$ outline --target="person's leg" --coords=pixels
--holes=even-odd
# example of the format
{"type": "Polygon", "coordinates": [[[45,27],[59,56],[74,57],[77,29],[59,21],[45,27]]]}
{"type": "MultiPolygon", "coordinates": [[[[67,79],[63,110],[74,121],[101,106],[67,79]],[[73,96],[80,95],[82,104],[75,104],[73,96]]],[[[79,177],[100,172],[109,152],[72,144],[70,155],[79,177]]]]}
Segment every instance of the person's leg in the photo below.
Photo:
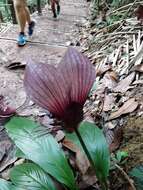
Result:
{"type": "Polygon", "coordinates": [[[27,5],[23,8],[25,8],[25,12],[26,18],[27,23],[30,24],[32,21],[31,20],[29,8],[28,9],[27,5]]]}
{"type": "Polygon", "coordinates": [[[60,12],[60,4],[59,4],[59,0],[51,0],[51,8],[52,8],[53,16],[54,18],[57,18],[57,15],[59,15],[60,12]],[[56,7],[56,6],[58,6],[56,7]],[[57,8],[57,9],[56,9],[57,8]]]}
{"type": "Polygon", "coordinates": [[[26,23],[27,17],[26,19],[25,8],[25,0],[14,0],[14,4],[17,20],[20,27],[20,32],[23,33],[24,33],[26,23]]]}
{"type": "Polygon", "coordinates": [[[26,43],[25,31],[26,21],[29,25],[28,30],[28,34],[31,36],[33,33],[34,28],[35,24],[35,22],[33,21],[31,21],[30,14],[29,10],[27,6],[26,0],[14,0],[14,5],[16,13],[17,18],[20,28],[20,33],[18,39],[18,45],[20,46],[24,46],[26,43]]]}
{"type": "Polygon", "coordinates": [[[24,46],[26,43],[26,37],[24,31],[25,33],[26,20],[27,20],[24,7],[25,7],[25,0],[14,0],[14,4],[17,20],[20,28],[20,32],[18,38],[18,39],[17,41],[19,46],[24,46]]]}
{"type": "Polygon", "coordinates": [[[51,8],[53,13],[53,17],[56,18],[57,18],[56,10],[55,5],[55,0],[51,0],[51,8]]]}
{"type": "Polygon", "coordinates": [[[55,2],[57,6],[57,15],[61,14],[60,13],[60,0],[55,0],[55,2]]]}
{"type": "Polygon", "coordinates": [[[29,8],[28,8],[26,4],[25,8],[26,20],[29,26],[28,28],[28,32],[29,36],[32,36],[34,30],[35,24],[35,22],[31,20],[29,8]]]}

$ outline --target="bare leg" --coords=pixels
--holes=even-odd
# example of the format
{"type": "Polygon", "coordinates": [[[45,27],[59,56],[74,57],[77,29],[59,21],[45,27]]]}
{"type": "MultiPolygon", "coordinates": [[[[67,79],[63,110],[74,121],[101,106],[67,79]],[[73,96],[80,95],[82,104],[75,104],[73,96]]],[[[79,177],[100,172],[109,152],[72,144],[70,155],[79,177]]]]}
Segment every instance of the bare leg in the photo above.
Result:
{"type": "Polygon", "coordinates": [[[20,32],[24,32],[25,26],[27,21],[29,25],[31,22],[30,13],[26,3],[26,0],[15,0],[14,3],[16,14],[17,18],[20,28],[20,32]]]}
{"type": "Polygon", "coordinates": [[[29,25],[28,30],[29,37],[30,36],[34,33],[33,32],[35,24],[35,22],[33,21],[31,21],[30,14],[29,10],[27,6],[26,0],[14,0],[14,5],[15,9],[18,22],[19,23],[20,31],[18,38],[18,40],[17,41],[19,46],[24,46],[26,43],[26,37],[24,33],[25,31],[26,21],[29,25]]]}
{"type": "Polygon", "coordinates": [[[25,7],[26,20],[28,23],[29,25],[31,23],[31,19],[30,14],[28,7],[25,7]]]}
{"type": "Polygon", "coordinates": [[[25,9],[24,5],[25,6],[24,2],[21,1],[21,2],[17,0],[14,2],[14,4],[17,18],[20,28],[20,32],[23,32],[24,34],[24,31],[26,23],[27,17],[26,19],[25,9]]]}

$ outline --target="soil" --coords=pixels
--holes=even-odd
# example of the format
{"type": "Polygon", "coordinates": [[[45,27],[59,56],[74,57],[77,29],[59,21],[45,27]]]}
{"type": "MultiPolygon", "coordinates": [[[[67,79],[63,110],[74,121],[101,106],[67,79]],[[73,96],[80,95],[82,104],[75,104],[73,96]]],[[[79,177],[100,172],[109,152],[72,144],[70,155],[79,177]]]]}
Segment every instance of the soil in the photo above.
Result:
{"type": "Polygon", "coordinates": [[[128,152],[129,156],[126,166],[127,171],[128,171],[132,168],[138,165],[143,164],[143,116],[139,117],[132,117],[128,118],[127,124],[124,128],[123,143],[121,149],[122,150],[128,152]]]}

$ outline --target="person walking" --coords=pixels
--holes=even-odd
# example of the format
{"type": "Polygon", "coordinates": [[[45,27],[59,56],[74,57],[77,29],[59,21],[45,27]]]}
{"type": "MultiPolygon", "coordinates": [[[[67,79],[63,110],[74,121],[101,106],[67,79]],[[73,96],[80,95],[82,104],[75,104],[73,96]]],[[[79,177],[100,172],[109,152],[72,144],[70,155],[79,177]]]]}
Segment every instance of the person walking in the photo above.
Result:
{"type": "Polygon", "coordinates": [[[19,47],[20,46],[24,46],[26,43],[26,38],[25,31],[26,23],[28,23],[28,35],[31,36],[32,36],[34,30],[35,24],[35,22],[31,19],[30,14],[30,12],[27,5],[27,0],[13,0],[14,2],[14,6],[16,14],[17,19],[20,29],[20,30],[17,41],[19,47]]]}
{"type": "Polygon", "coordinates": [[[53,17],[56,18],[57,18],[57,17],[60,13],[60,7],[59,0],[50,0],[52,12],[53,12],[53,17]]]}

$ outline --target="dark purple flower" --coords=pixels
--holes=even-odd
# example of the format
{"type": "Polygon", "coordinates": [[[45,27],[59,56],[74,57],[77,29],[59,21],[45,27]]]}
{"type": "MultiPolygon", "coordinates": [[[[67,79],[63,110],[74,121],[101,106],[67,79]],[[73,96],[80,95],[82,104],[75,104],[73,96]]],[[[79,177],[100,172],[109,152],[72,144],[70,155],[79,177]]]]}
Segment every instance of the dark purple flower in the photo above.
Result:
{"type": "Polygon", "coordinates": [[[63,120],[65,128],[69,131],[73,131],[83,119],[83,106],[95,79],[95,71],[92,65],[87,57],[80,53],[76,49],[69,47],[65,55],[59,64],[57,68],[51,65],[40,63],[35,63],[29,62],[26,67],[25,77],[24,82],[25,88],[28,95],[34,102],[45,109],[47,109],[57,117],[63,120]]]}

